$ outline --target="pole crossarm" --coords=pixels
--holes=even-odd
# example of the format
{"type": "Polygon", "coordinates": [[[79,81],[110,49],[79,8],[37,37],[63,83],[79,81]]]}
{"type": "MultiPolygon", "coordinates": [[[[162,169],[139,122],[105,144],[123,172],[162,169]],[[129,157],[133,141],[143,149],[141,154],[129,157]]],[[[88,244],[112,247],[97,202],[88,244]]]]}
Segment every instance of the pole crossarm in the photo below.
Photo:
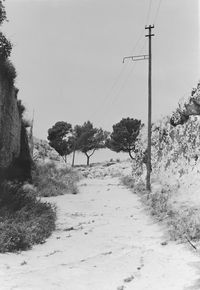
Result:
{"type": "Polygon", "coordinates": [[[130,59],[133,61],[137,61],[149,59],[149,56],[147,55],[138,55],[134,56],[127,56],[123,58],[123,63],[125,63],[125,60],[130,59]]]}
{"type": "Polygon", "coordinates": [[[146,29],[150,30],[148,32],[150,33],[144,36],[147,37],[151,37],[156,35],[151,33],[151,29],[155,28],[154,27],[154,25],[151,25],[147,26],[146,24],[145,29],[146,29]]]}
{"type": "Polygon", "coordinates": [[[150,29],[154,28],[154,25],[147,25],[146,24],[145,29],[150,29]]]}

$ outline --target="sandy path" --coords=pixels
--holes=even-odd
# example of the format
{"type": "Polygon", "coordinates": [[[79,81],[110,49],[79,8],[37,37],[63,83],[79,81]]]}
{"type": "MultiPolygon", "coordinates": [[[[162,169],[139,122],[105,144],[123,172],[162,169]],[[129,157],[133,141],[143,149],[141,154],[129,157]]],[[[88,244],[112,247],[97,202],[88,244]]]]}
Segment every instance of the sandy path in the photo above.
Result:
{"type": "Polygon", "coordinates": [[[160,245],[165,239],[162,228],[151,220],[147,212],[143,209],[137,196],[118,184],[118,180],[114,178],[102,180],[98,179],[82,181],[79,195],[67,195],[48,199],[57,204],[58,214],[57,230],[45,244],[34,247],[32,250],[18,254],[10,254],[0,255],[0,290],[13,289],[20,290],[31,289],[44,290],[48,289],[81,290],[120,290],[124,289],[149,290],[167,290],[200,289],[198,285],[198,269],[200,264],[198,255],[193,253],[188,247],[169,242],[166,246],[160,245]]]}

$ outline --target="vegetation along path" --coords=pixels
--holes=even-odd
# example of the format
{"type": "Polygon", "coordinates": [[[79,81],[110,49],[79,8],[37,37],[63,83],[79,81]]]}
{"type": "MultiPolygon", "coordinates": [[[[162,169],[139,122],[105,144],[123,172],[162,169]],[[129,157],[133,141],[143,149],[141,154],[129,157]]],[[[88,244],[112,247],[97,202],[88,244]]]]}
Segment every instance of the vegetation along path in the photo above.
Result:
{"type": "Polygon", "coordinates": [[[125,289],[150,290],[167,290],[200,289],[198,285],[198,268],[200,264],[198,255],[194,254],[188,245],[182,245],[171,242],[166,243],[165,231],[151,219],[147,211],[142,206],[138,197],[120,184],[117,178],[108,177],[104,179],[85,179],[81,181],[79,195],[66,195],[48,198],[46,199],[56,204],[58,214],[57,229],[45,244],[35,246],[32,250],[16,254],[0,254],[0,290],[10,289],[21,290],[38,289],[90,290],[120,290],[125,289]]]}

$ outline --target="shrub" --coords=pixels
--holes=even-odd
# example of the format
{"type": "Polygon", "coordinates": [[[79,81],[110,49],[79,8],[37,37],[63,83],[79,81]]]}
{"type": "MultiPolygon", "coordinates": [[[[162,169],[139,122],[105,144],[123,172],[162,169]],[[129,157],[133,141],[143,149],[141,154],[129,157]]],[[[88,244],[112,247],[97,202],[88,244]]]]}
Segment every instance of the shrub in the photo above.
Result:
{"type": "Polygon", "coordinates": [[[51,162],[51,163],[40,164],[36,165],[36,166],[33,172],[33,182],[37,189],[39,196],[54,196],[61,195],[67,193],[71,193],[75,194],[78,192],[77,183],[79,179],[77,172],[72,169],[67,167],[63,168],[57,168],[55,164],[56,163],[51,162]]]}
{"type": "Polygon", "coordinates": [[[170,229],[169,231],[171,236],[173,240],[185,240],[187,237],[189,240],[193,240],[196,241],[200,240],[200,212],[199,214],[200,209],[198,208],[194,208],[186,209],[186,208],[180,212],[176,211],[177,212],[173,212],[173,218],[171,217],[168,221],[168,225],[170,229]]]}
{"type": "Polygon", "coordinates": [[[1,62],[0,72],[3,77],[9,82],[11,86],[14,84],[17,74],[16,70],[14,66],[10,60],[6,59],[1,62]]]}
{"type": "Polygon", "coordinates": [[[160,221],[165,220],[168,227],[170,236],[172,240],[177,240],[184,241],[187,239],[196,241],[200,239],[200,209],[194,208],[185,208],[181,210],[174,208],[170,205],[170,190],[162,190],[160,193],[150,194],[147,200],[147,194],[146,199],[147,203],[150,207],[152,215],[156,217],[160,221]]]}
{"type": "Polygon", "coordinates": [[[12,45],[10,41],[4,36],[2,32],[0,32],[0,54],[1,62],[5,60],[10,56],[12,48],[12,45]]]}
{"type": "Polygon", "coordinates": [[[166,218],[169,207],[168,200],[169,202],[169,192],[163,190],[160,192],[156,192],[152,194],[148,195],[148,197],[147,201],[149,206],[150,206],[151,212],[152,215],[157,217],[158,220],[162,220],[165,218],[166,218]]]}
{"type": "Polygon", "coordinates": [[[35,195],[28,194],[28,190],[24,191],[20,184],[6,183],[8,184],[1,185],[0,212],[0,253],[10,252],[30,249],[32,245],[44,242],[50,235],[55,228],[55,224],[56,214],[55,209],[48,203],[43,203],[36,199],[35,195]]]}
{"type": "Polygon", "coordinates": [[[121,177],[121,182],[126,186],[129,188],[134,188],[135,184],[133,176],[126,175],[126,176],[121,177]]]}

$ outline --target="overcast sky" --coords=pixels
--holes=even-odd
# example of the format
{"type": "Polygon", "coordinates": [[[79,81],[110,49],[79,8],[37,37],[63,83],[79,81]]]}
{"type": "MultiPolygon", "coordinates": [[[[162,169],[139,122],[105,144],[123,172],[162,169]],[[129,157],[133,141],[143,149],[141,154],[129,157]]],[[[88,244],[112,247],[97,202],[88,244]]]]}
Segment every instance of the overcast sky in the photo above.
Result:
{"type": "Polygon", "coordinates": [[[5,4],[9,21],[4,25],[3,29],[14,45],[11,58],[16,67],[18,74],[16,85],[19,89],[19,98],[22,99],[27,108],[27,113],[30,119],[35,109],[35,117],[34,132],[35,136],[46,139],[48,129],[58,121],[66,121],[76,125],[88,120],[92,121],[94,125],[110,131],[112,126],[123,117],[131,117],[141,119],[146,123],[147,115],[147,89],[148,61],[121,63],[124,56],[148,53],[148,40],[145,36],[145,24],[155,24],[154,35],[152,42],[153,66],[153,121],[171,112],[176,106],[179,99],[187,95],[196,84],[199,79],[199,26],[198,17],[199,11],[198,0],[76,0],[6,0],[5,4]]]}

